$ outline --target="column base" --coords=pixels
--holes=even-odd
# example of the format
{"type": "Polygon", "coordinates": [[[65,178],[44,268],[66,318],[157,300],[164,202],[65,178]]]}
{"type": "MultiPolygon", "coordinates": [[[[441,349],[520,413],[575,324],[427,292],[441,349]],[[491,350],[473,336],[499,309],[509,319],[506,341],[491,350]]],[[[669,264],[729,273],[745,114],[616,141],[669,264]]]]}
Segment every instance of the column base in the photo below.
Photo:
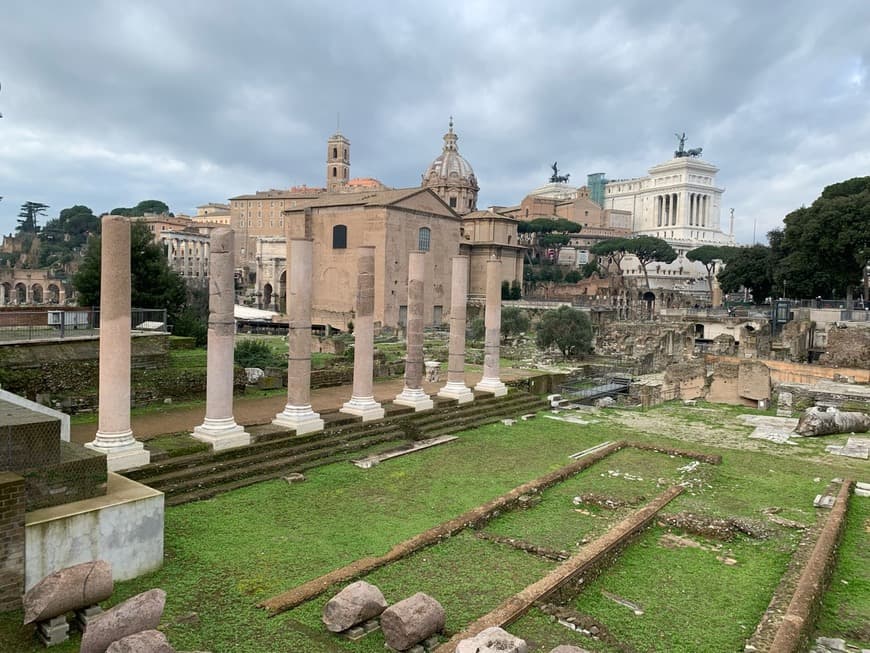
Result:
{"type": "Polygon", "coordinates": [[[215,419],[205,418],[203,424],[195,427],[191,435],[196,439],[211,445],[213,451],[216,451],[248,445],[252,442],[250,435],[230,417],[223,419],[215,419]]]}
{"type": "Polygon", "coordinates": [[[320,418],[319,413],[314,412],[310,405],[304,406],[293,406],[288,404],[282,412],[276,415],[276,418],[272,420],[272,424],[294,430],[296,435],[300,435],[323,430],[324,426],[324,421],[320,418]]]}
{"type": "Polygon", "coordinates": [[[483,378],[474,388],[474,390],[482,392],[492,393],[496,397],[506,396],[508,392],[507,386],[497,378],[483,378]]]}
{"type": "Polygon", "coordinates": [[[413,408],[417,412],[425,410],[429,410],[434,407],[434,403],[430,397],[421,389],[410,389],[406,387],[401,393],[397,395],[392,403],[413,408]]]}
{"type": "Polygon", "coordinates": [[[375,420],[384,418],[385,412],[380,403],[376,402],[373,397],[352,397],[351,400],[343,404],[339,411],[340,412],[361,417],[363,422],[375,420]]]}
{"type": "Polygon", "coordinates": [[[144,448],[144,444],[134,439],[131,430],[124,433],[103,434],[98,431],[94,441],[85,444],[84,446],[95,451],[106,454],[107,466],[108,471],[115,472],[146,465],[150,462],[150,452],[144,448]],[[111,442],[116,439],[122,443],[117,445],[111,442]]]}
{"type": "Polygon", "coordinates": [[[471,389],[461,382],[448,382],[437,394],[438,397],[454,399],[460,404],[468,403],[474,401],[474,395],[471,389]]]}

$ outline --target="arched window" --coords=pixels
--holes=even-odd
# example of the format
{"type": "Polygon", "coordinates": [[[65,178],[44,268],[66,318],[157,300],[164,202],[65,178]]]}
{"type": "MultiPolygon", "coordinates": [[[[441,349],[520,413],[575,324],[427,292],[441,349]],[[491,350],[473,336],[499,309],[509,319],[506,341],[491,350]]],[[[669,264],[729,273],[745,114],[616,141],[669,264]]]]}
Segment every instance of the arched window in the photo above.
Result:
{"type": "Polygon", "coordinates": [[[333,150],[332,158],[334,159],[338,158],[337,149],[338,148],[334,147],[333,150]]]}
{"type": "Polygon", "coordinates": [[[347,249],[347,227],[344,225],[335,225],[333,228],[333,243],[332,245],[333,249],[347,249]]]}
{"type": "Polygon", "coordinates": [[[418,250],[423,251],[429,251],[430,247],[430,242],[431,230],[427,227],[423,227],[419,229],[418,236],[418,250]]]}
{"type": "Polygon", "coordinates": [[[334,178],[337,177],[337,168],[335,167],[333,167],[332,172],[334,178]]]}

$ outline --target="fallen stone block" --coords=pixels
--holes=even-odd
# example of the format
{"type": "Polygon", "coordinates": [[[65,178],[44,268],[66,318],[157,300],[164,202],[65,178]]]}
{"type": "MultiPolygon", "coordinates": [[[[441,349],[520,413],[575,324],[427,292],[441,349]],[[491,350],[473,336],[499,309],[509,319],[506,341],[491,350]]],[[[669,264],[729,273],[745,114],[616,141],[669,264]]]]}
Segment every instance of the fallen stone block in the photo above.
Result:
{"type": "Polygon", "coordinates": [[[175,653],[175,649],[171,646],[166,637],[163,633],[157,630],[146,630],[133,634],[111,643],[105,653],[175,653]]]}
{"type": "Polygon", "coordinates": [[[65,568],[46,576],[25,594],[23,599],[24,615],[24,624],[47,620],[74,610],[91,606],[110,597],[113,591],[113,585],[111,565],[102,559],[65,568]]]}
{"type": "Polygon", "coordinates": [[[434,635],[443,629],[445,621],[445,611],[438,601],[422,592],[418,592],[386,609],[381,616],[381,626],[387,646],[400,651],[404,651],[434,635]]]}
{"type": "Polygon", "coordinates": [[[836,501],[836,497],[829,495],[816,495],[814,502],[814,507],[824,508],[828,509],[832,509],[836,501]]]}
{"type": "Polygon", "coordinates": [[[80,653],[105,653],[111,643],[133,634],[148,630],[156,630],[161,620],[165,604],[166,593],[160,589],[153,589],[132,597],[92,619],[82,637],[80,653]]]}
{"type": "Polygon", "coordinates": [[[795,433],[807,437],[845,433],[857,433],[870,431],[870,415],[858,412],[843,412],[831,407],[820,407],[816,406],[807,409],[801,417],[795,429],[795,433]]]}
{"type": "Polygon", "coordinates": [[[341,632],[379,616],[387,607],[387,602],[379,588],[364,581],[357,581],[347,586],[326,603],[323,609],[322,619],[328,630],[332,632],[341,632]]]}
{"type": "Polygon", "coordinates": [[[491,627],[482,631],[472,638],[462,640],[456,645],[455,653],[528,653],[528,647],[525,641],[512,635],[499,627],[491,627]]]}

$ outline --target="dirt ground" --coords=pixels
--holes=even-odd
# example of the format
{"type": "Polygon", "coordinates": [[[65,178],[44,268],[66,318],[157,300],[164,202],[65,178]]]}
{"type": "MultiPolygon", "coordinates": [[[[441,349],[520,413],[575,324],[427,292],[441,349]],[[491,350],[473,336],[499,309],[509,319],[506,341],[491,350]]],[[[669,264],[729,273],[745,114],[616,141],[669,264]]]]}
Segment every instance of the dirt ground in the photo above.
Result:
{"type": "MultiPolygon", "coordinates": [[[[136,439],[145,440],[163,434],[190,430],[203,422],[205,411],[205,401],[196,407],[184,406],[160,406],[161,410],[132,416],[131,426],[136,439]]],[[[233,411],[237,423],[246,426],[270,422],[286,405],[286,395],[277,395],[266,397],[240,397],[235,399],[233,411]]],[[[312,408],[318,412],[327,412],[336,410],[352,396],[351,384],[312,390],[311,395],[312,408]]],[[[391,401],[403,388],[403,379],[397,378],[374,383],[374,394],[377,401],[382,402],[391,401]]],[[[93,440],[97,429],[97,422],[71,425],[71,441],[84,444],[93,440]]],[[[501,369],[500,377],[504,382],[535,376],[538,372],[509,368],[501,369]]],[[[434,394],[446,383],[446,379],[436,383],[423,382],[423,389],[430,394],[434,394]]],[[[471,387],[481,379],[481,372],[467,372],[466,383],[471,387]]]]}

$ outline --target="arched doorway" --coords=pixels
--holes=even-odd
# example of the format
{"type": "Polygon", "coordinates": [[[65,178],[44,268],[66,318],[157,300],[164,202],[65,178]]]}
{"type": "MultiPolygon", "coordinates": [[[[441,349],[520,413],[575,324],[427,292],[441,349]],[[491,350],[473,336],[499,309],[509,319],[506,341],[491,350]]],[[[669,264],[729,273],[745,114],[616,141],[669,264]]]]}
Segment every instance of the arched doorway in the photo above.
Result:
{"type": "Polygon", "coordinates": [[[277,299],[277,310],[281,313],[286,313],[286,296],[287,290],[286,281],[287,273],[285,269],[281,274],[279,278],[278,294],[277,299]]]}
{"type": "Polygon", "coordinates": [[[31,303],[36,304],[43,304],[43,287],[39,284],[33,284],[31,288],[31,303]]]}
{"type": "Polygon", "coordinates": [[[264,308],[269,309],[272,303],[273,299],[273,289],[271,283],[266,283],[263,287],[263,302],[264,308]]]}
{"type": "Polygon", "coordinates": [[[0,305],[8,305],[12,300],[12,286],[9,282],[5,282],[0,285],[0,305]]]}
{"type": "Polygon", "coordinates": [[[15,303],[20,305],[27,304],[27,292],[25,284],[18,282],[15,287],[15,303]]]}
{"type": "Polygon", "coordinates": [[[60,291],[59,287],[55,284],[49,284],[47,291],[47,299],[48,303],[53,304],[60,304],[60,291]]]}
{"type": "Polygon", "coordinates": [[[653,319],[655,308],[656,297],[654,293],[650,291],[645,291],[642,296],[643,305],[644,305],[642,318],[646,319],[653,319]]]}

